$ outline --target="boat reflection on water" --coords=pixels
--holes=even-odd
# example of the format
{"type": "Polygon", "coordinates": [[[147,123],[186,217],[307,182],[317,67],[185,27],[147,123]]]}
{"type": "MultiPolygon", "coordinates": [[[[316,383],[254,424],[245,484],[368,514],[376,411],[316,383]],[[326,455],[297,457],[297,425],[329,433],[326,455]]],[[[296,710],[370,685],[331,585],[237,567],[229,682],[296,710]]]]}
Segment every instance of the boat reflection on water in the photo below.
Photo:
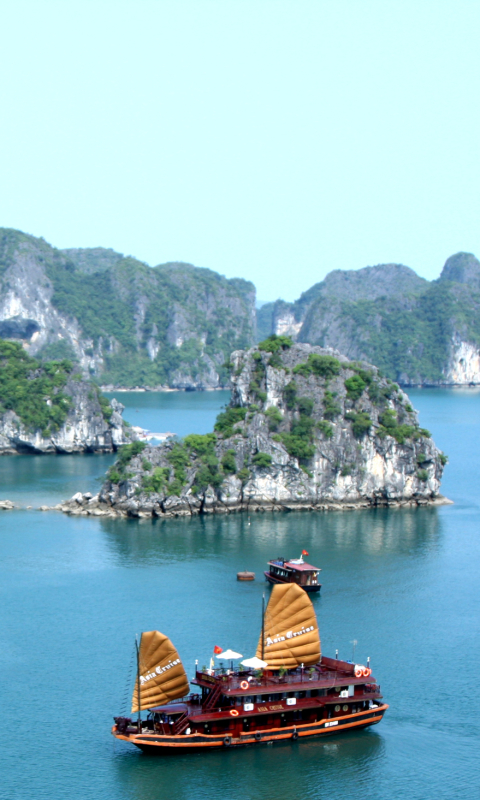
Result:
{"type": "Polygon", "coordinates": [[[222,800],[233,798],[255,798],[259,800],[272,800],[272,798],[299,797],[316,800],[323,795],[322,789],[335,787],[334,795],[339,798],[363,796],[372,797],[372,787],[378,786],[381,767],[385,757],[385,741],[376,729],[349,734],[349,736],[333,736],[327,740],[312,739],[292,747],[291,742],[280,742],[259,749],[247,748],[227,753],[215,750],[210,752],[208,758],[183,754],[163,758],[160,766],[158,757],[140,753],[133,748],[115,748],[115,781],[125,789],[125,795],[136,800],[157,800],[168,797],[189,800],[195,797],[222,800]],[[272,791],[272,785],[282,788],[282,792],[272,791]]]}

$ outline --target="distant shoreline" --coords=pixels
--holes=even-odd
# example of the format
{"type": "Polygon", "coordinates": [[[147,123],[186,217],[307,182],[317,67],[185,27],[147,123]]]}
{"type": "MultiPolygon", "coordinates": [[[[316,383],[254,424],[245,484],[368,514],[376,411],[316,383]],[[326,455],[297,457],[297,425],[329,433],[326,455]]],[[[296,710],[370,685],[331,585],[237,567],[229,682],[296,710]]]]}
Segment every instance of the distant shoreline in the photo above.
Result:
{"type": "Polygon", "coordinates": [[[165,508],[159,503],[148,506],[132,503],[127,507],[117,508],[107,503],[99,501],[98,496],[83,495],[79,492],[70,499],[52,506],[41,506],[38,511],[59,511],[70,516],[84,516],[117,518],[168,519],[203,516],[225,515],[248,512],[248,514],[276,512],[284,513],[295,512],[343,512],[384,508],[394,509],[435,507],[455,504],[451,500],[440,494],[430,498],[415,498],[390,500],[384,499],[374,502],[362,499],[345,501],[321,500],[315,503],[289,501],[284,503],[264,501],[245,502],[229,506],[218,502],[207,508],[202,509],[184,506],[175,508],[165,508]]]}
{"type": "MultiPolygon", "coordinates": [[[[102,392],[107,393],[117,392],[132,393],[158,392],[161,393],[184,392],[192,393],[199,392],[203,393],[205,392],[230,391],[232,387],[207,387],[203,388],[197,387],[178,388],[164,387],[139,387],[137,386],[132,388],[104,386],[100,385],[99,388],[102,392]]],[[[408,384],[398,383],[399,387],[407,392],[412,389],[469,389],[476,390],[480,389],[480,383],[476,384],[471,383],[459,384],[408,384]]]]}
{"type": "Polygon", "coordinates": [[[120,392],[130,393],[159,392],[165,393],[180,392],[189,392],[187,393],[200,392],[230,391],[230,387],[217,387],[199,388],[195,387],[191,388],[152,387],[134,387],[132,388],[104,386],[100,385],[99,387],[101,391],[105,393],[120,392]]]}

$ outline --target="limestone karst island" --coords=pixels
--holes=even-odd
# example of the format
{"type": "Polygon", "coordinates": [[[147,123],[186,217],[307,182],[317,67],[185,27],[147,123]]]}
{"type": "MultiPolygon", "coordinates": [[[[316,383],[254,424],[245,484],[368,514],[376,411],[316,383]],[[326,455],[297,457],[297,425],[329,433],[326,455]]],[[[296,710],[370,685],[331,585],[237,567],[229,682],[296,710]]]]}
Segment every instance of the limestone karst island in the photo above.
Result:
{"type": "Polygon", "coordinates": [[[352,362],[334,350],[293,343],[288,337],[271,336],[256,347],[233,353],[230,363],[232,390],[230,406],[218,416],[213,432],[203,435],[196,434],[152,448],[139,441],[125,446],[96,497],[78,495],[60,508],[68,513],[163,517],[248,510],[339,509],[377,506],[420,505],[444,502],[438,490],[446,458],[436,447],[427,430],[422,429],[406,394],[374,367],[364,362],[352,362]]]}

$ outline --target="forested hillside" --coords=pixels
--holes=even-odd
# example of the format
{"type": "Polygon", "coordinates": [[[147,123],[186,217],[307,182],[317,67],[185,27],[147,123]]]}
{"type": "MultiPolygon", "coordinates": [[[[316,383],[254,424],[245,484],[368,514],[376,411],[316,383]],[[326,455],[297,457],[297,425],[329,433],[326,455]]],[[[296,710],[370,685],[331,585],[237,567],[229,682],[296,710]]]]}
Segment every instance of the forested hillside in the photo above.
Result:
{"type": "Polygon", "coordinates": [[[337,348],[351,359],[365,359],[376,365],[390,378],[404,385],[415,384],[434,385],[480,383],[480,263],[472,254],[460,253],[448,259],[438,280],[427,282],[406,266],[389,264],[352,271],[336,270],[306,292],[294,303],[286,303],[280,300],[262,307],[258,315],[258,337],[272,333],[291,335],[301,342],[337,348]]]}
{"type": "Polygon", "coordinates": [[[121,386],[167,386],[183,388],[214,388],[228,383],[228,372],[224,366],[232,350],[251,345],[255,335],[255,287],[242,279],[228,279],[212,271],[181,263],[162,264],[153,268],[133,258],[102,248],[57,250],[44,241],[10,229],[0,229],[0,335],[21,340],[31,353],[46,358],[68,358],[78,361],[84,371],[103,383],[121,386]]]}
{"type": "Polygon", "coordinates": [[[389,378],[405,385],[480,384],[480,263],[472,254],[459,253],[448,259],[438,280],[428,282],[404,265],[387,264],[356,270],[334,270],[290,304],[281,300],[264,305],[255,314],[255,286],[244,279],[228,279],[210,270],[183,263],[167,263],[153,267],[107,248],[57,250],[45,241],[11,229],[0,229],[0,337],[20,342],[30,354],[42,358],[77,362],[84,376],[90,376],[103,385],[122,387],[218,388],[230,385],[227,365],[232,351],[246,348],[272,334],[287,335],[299,342],[337,349],[353,360],[366,360],[378,366],[389,378]]]}

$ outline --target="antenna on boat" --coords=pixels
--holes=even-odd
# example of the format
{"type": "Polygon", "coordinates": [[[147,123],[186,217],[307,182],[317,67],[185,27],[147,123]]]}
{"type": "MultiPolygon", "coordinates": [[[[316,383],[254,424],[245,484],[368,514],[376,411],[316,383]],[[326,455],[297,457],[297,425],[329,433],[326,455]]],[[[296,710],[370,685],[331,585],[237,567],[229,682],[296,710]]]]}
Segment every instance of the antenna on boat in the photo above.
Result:
{"type": "Polygon", "coordinates": [[[138,636],[136,633],[135,640],[136,651],[137,663],[137,694],[138,714],[137,725],[138,733],[141,733],[141,704],[140,681],[140,662],[139,649],[138,636]]]}
{"type": "Polygon", "coordinates": [[[352,661],[355,662],[355,650],[358,643],[359,642],[355,639],[351,641],[351,643],[353,646],[353,648],[352,661]]]}
{"type": "Polygon", "coordinates": [[[261,649],[262,656],[261,654],[262,661],[264,661],[264,657],[265,637],[265,624],[264,626],[265,620],[265,594],[264,592],[262,599],[262,651],[261,649]]]}
{"type": "Polygon", "coordinates": [[[338,653],[339,653],[338,649],[336,649],[335,654],[335,659],[338,660],[338,653]]]}

